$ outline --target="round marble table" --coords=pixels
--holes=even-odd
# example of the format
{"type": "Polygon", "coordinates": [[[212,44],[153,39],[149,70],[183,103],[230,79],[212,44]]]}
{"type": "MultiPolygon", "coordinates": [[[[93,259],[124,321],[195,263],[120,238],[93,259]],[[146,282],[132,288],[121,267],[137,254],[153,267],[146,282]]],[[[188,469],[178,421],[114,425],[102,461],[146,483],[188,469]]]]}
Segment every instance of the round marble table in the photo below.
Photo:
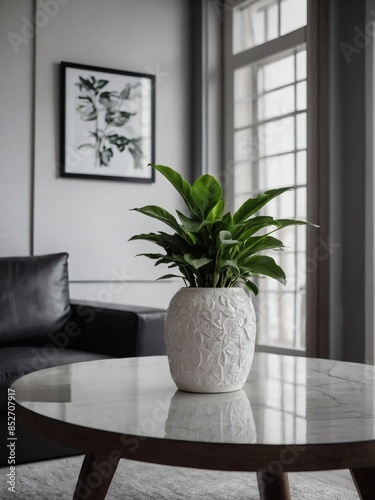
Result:
{"type": "Polygon", "coordinates": [[[150,357],[95,361],[61,366],[32,373],[18,379],[11,387],[15,391],[17,419],[28,428],[53,440],[80,449],[86,453],[74,496],[75,500],[85,498],[104,499],[120,458],[170,465],[208,469],[257,472],[261,499],[290,500],[287,472],[349,468],[361,498],[367,500],[374,499],[375,488],[375,367],[358,364],[261,353],[256,353],[250,377],[242,390],[230,393],[208,395],[178,392],[170,376],[167,357],[150,357]]]}

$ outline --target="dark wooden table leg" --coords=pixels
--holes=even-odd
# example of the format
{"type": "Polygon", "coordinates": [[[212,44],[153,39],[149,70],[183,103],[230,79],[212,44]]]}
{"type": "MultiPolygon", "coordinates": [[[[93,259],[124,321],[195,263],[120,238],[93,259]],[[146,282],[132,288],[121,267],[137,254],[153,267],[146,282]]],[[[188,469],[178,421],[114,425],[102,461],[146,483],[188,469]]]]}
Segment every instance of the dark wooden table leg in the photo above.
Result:
{"type": "Polygon", "coordinates": [[[113,457],[113,454],[109,455],[99,454],[86,454],[80,471],[79,477],[74,494],[73,500],[104,500],[118,465],[119,459],[113,457]]]}
{"type": "Polygon", "coordinates": [[[375,467],[370,467],[368,468],[364,468],[354,469],[350,470],[351,474],[361,500],[373,500],[375,497],[375,467]]]}
{"type": "Polygon", "coordinates": [[[257,473],[258,485],[260,496],[260,500],[291,500],[290,489],[289,484],[288,477],[287,473],[282,473],[278,475],[274,475],[264,472],[257,473]]]}

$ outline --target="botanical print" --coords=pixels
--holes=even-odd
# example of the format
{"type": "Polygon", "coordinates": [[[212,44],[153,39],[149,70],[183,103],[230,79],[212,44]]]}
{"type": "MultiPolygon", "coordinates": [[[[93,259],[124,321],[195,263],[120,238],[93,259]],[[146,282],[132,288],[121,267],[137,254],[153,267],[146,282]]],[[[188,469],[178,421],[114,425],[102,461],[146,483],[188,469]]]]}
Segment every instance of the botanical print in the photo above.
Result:
{"type": "Polygon", "coordinates": [[[147,165],[153,162],[154,140],[154,76],[99,68],[68,63],[62,63],[62,112],[61,175],[147,182],[152,182],[154,178],[153,170],[147,165]]]}
{"type": "Polygon", "coordinates": [[[126,102],[134,99],[137,95],[137,90],[140,84],[139,82],[133,85],[126,83],[124,88],[120,91],[107,90],[109,81],[104,79],[96,79],[93,75],[86,79],[79,75],[79,80],[76,84],[79,88],[78,102],[76,109],[84,121],[93,121],[95,128],[88,134],[93,138],[93,142],[87,142],[79,145],[79,149],[84,148],[92,148],[95,152],[95,165],[102,167],[107,167],[110,163],[114,155],[113,150],[115,146],[121,154],[127,147],[134,159],[135,168],[142,168],[142,137],[128,138],[123,135],[119,135],[116,131],[125,133],[123,127],[137,112],[133,112],[126,111],[126,102]]]}

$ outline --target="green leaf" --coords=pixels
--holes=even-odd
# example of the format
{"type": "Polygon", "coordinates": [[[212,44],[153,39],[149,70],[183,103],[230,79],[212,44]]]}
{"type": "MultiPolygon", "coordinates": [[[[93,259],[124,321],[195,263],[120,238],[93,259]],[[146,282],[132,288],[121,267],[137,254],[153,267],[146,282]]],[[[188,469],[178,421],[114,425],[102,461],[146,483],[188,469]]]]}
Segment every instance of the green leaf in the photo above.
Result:
{"type": "Polygon", "coordinates": [[[168,274],[164,275],[156,279],[156,281],[161,280],[168,279],[176,277],[177,278],[185,279],[184,277],[180,275],[171,274],[168,274]]]}
{"type": "Polygon", "coordinates": [[[197,207],[199,207],[200,213],[202,220],[205,220],[207,216],[211,211],[218,203],[222,196],[222,189],[220,183],[212,175],[206,174],[198,178],[192,186],[191,195],[197,207]]]}
{"type": "Polygon", "coordinates": [[[136,235],[135,235],[131,237],[128,241],[143,240],[151,242],[159,245],[165,248],[166,244],[165,241],[161,235],[156,233],[144,233],[136,235]]]}
{"type": "Polygon", "coordinates": [[[189,241],[187,241],[184,237],[177,234],[170,235],[170,234],[159,231],[159,234],[164,245],[167,250],[172,249],[172,253],[181,253],[182,255],[189,252],[191,250],[192,246],[189,241]]]}
{"type": "Polygon", "coordinates": [[[227,230],[228,230],[232,231],[233,225],[234,223],[232,214],[229,212],[228,212],[222,217],[222,221],[225,225],[227,230]]]}
{"type": "Polygon", "coordinates": [[[185,179],[178,173],[169,167],[161,165],[155,165],[149,164],[163,175],[175,188],[183,198],[192,216],[199,216],[200,210],[196,206],[191,193],[192,188],[188,181],[185,179]]]}
{"type": "Polygon", "coordinates": [[[255,198],[250,198],[246,201],[243,204],[236,212],[233,217],[234,223],[237,224],[247,219],[257,212],[270,201],[276,197],[280,195],[286,191],[290,190],[290,187],[270,190],[260,194],[255,198]]]}
{"type": "Polygon", "coordinates": [[[280,249],[284,248],[282,241],[270,236],[266,235],[266,236],[253,237],[248,239],[245,243],[243,248],[238,256],[238,260],[241,264],[245,263],[247,259],[255,253],[268,250],[280,249]]]}
{"type": "Polygon", "coordinates": [[[145,207],[131,209],[132,211],[136,211],[143,214],[161,221],[169,226],[173,229],[179,234],[183,234],[183,231],[174,216],[164,209],[154,205],[144,206],[145,207]]]}
{"type": "Polygon", "coordinates": [[[223,218],[220,219],[210,223],[209,232],[210,237],[217,242],[219,246],[221,245],[221,241],[219,237],[220,230],[221,231],[227,231],[228,227],[223,218]]]}
{"type": "Polygon", "coordinates": [[[233,238],[230,232],[225,230],[223,230],[219,232],[219,238],[223,247],[230,247],[237,246],[240,242],[241,241],[231,239],[233,238]]]}
{"type": "Polygon", "coordinates": [[[298,225],[311,225],[318,228],[319,226],[310,222],[306,221],[289,219],[276,219],[278,220],[274,221],[278,223],[280,227],[278,228],[281,229],[289,226],[298,225]]]}
{"type": "Polygon", "coordinates": [[[257,286],[252,282],[249,280],[245,280],[244,283],[249,290],[255,294],[253,295],[258,295],[259,290],[257,286]]]}
{"type": "Polygon", "coordinates": [[[248,237],[261,229],[271,225],[278,225],[274,219],[270,216],[257,216],[249,219],[243,222],[234,225],[231,231],[234,238],[237,238],[243,241],[248,238],[244,238],[245,234],[250,230],[253,229],[255,230],[246,237],[248,237]]]}
{"type": "MultiPolygon", "coordinates": [[[[277,265],[273,258],[266,256],[260,256],[253,255],[247,262],[245,267],[248,272],[268,276],[276,280],[285,285],[286,283],[286,277],[284,272],[281,267],[277,265]]],[[[242,265],[241,270],[242,272],[242,265]]]]}
{"type": "Polygon", "coordinates": [[[195,233],[199,232],[202,228],[203,227],[209,223],[206,221],[201,222],[193,220],[187,217],[179,211],[177,209],[176,212],[182,224],[187,232],[195,233]]]}
{"type": "Polygon", "coordinates": [[[232,260],[227,260],[224,265],[223,268],[223,269],[228,268],[232,270],[235,276],[239,276],[240,274],[240,270],[237,264],[237,263],[232,260]]]}
{"type": "Polygon", "coordinates": [[[218,203],[214,206],[207,216],[207,220],[211,222],[215,221],[221,218],[225,207],[225,199],[221,198],[218,203]]]}
{"type": "Polygon", "coordinates": [[[136,255],[137,256],[143,256],[147,257],[151,259],[157,260],[158,259],[165,258],[165,255],[157,253],[141,253],[136,255]]]}
{"type": "Polygon", "coordinates": [[[198,269],[203,266],[211,262],[212,262],[212,260],[205,257],[200,257],[196,258],[191,254],[189,253],[184,255],[184,259],[187,264],[191,265],[194,269],[198,269]]]}
{"type": "Polygon", "coordinates": [[[175,260],[177,261],[179,253],[183,262],[182,257],[186,252],[187,254],[192,246],[181,237],[177,234],[171,235],[163,232],[159,232],[159,234],[155,233],[146,233],[135,235],[129,239],[129,241],[142,240],[148,241],[156,244],[160,246],[175,260]]]}

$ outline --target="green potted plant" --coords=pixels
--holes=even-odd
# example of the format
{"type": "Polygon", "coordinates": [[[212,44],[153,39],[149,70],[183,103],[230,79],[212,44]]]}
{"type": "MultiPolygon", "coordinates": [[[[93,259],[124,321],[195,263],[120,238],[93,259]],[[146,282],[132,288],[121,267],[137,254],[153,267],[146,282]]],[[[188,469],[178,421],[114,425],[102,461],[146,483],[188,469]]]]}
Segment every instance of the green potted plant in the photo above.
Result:
{"type": "Polygon", "coordinates": [[[181,195],[186,205],[186,214],[176,210],[177,218],[163,208],[153,205],[132,209],[160,221],[173,230],[172,234],[161,231],[133,236],[130,240],[147,240],[161,247],[162,252],[139,254],[154,260],[156,266],[163,264],[180,273],[171,272],[157,279],[181,278],[185,284],[171,300],[167,313],[165,327],[165,339],[172,377],[179,389],[194,392],[227,392],[240,389],[246,381],[252,362],[255,344],[255,314],[251,299],[244,288],[257,295],[258,289],[253,279],[261,277],[269,277],[286,285],[286,274],[271,256],[261,254],[265,251],[283,249],[283,243],[271,234],[287,226],[310,223],[304,221],[289,219],[276,219],[267,215],[255,215],[259,210],[272,200],[291,188],[282,188],[267,191],[249,199],[234,213],[225,212],[225,202],[219,180],[208,174],[202,175],[192,185],[172,168],[160,165],[150,165],[167,179],[181,195]]]}

